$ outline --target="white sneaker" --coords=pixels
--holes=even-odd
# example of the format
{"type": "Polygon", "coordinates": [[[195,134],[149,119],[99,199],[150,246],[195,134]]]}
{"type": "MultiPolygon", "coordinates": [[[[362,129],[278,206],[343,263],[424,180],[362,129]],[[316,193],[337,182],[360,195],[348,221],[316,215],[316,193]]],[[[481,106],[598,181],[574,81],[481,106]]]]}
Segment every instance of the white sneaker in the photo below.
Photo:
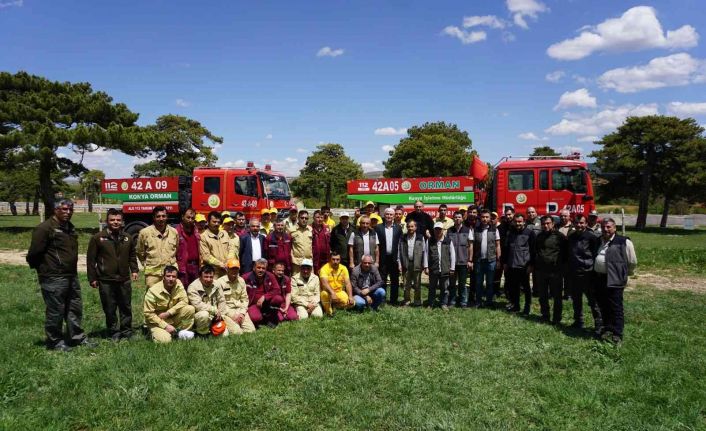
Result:
{"type": "Polygon", "coordinates": [[[181,340],[189,340],[193,339],[195,335],[194,332],[193,332],[189,330],[180,330],[178,333],[178,338],[181,340]]]}

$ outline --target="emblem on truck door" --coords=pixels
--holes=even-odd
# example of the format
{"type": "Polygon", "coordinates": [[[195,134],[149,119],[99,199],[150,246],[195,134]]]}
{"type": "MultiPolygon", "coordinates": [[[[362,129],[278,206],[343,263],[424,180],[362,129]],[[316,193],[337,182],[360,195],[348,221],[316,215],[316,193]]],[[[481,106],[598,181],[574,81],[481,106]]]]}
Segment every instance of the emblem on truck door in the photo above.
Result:
{"type": "Polygon", "coordinates": [[[516,195],[516,201],[518,204],[522,204],[526,203],[527,199],[527,198],[526,194],[522,193],[518,193],[520,194],[516,195]]]}
{"type": "Polygon", "coordinates": [[[207,201],[208,205],[212,208],[216,208],[219,207],[220,203],[220,198],[218,195],[214,194],[213,194],[211,195],[210,195],[207,201]]]}

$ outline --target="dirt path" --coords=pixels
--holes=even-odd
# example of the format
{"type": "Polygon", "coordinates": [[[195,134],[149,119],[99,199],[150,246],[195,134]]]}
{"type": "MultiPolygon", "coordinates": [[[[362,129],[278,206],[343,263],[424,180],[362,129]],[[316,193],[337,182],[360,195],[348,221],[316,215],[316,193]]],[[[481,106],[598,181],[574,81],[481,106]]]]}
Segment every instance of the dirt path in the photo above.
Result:
{"type": "MultiPolygon", "coordinates": [[[[26,258],[27,250],[0,250],[0,264],[5,264],[23,266],[27,266],[26,258]]],[[[86,255],[79,255],[78,266],[78,272],[86,272],[86,255]]]]}

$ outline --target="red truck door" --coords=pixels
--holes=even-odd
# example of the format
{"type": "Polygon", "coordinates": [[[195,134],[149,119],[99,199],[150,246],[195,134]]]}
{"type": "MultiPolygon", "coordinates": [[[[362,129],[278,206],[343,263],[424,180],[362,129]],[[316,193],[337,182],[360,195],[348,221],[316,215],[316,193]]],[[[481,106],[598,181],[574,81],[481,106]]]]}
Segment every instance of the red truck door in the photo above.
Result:
{"type": "Polygon", "coordinates": [[[204,170],[194,174],[192,188],[192,206],[198,212],[204,214],[214,210],[219,211],[223,210],[225,205],[224,198],[227,188],[224,179],[224,172],[214,169],[210,170],[204,170]]]}
{"type": "Polygon", "coordinates": [[[229,184],[229,192],[226,198],[226,209],[232,212],[239,211],[245,213],[248,218],[257,211],[260,194],[258,187],[258,181],[255,172],[239,171],[229,171],[227,175],[227,181],[229,184]]]}
{"type": "Polygon", "coordinates": [[[527,167],[529,168],[511,169],[507,170],[507,179],[503,184],[506,190],[502,200],[500,193],[498,201],[498,209],[503,210],[509,206],[515,209],[516,212],[526,213],[526,207],[537,200],[537,191],[536,186],[537,182],[535,177],[536,169],[527,167]]]}

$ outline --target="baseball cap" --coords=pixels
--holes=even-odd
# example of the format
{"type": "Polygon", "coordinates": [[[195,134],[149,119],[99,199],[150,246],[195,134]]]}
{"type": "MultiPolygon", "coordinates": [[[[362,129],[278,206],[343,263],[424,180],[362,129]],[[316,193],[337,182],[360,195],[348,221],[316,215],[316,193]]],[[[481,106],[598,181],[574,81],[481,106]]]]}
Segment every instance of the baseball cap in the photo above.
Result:
{"type": "Polygon", "coordinates": [[[231,211],[225,210],[223,211],[222,211],[221,215],[224,216],[229,216],[231,215],[230,212],[231,211]]]}
{"type": "Polygon", "coordinates": [[[375,214],[372,214],[370,217],[371,220],[374,219],[379,223],[383,222],[382,221],[382,219],[379,215],[375,214]]]}
{"type": "Polygon", "coordinates": [[[234,258],[231,258],[227,260],[226,267],[229,268],[240,268],[240,263],[238,259],[234,258]]]}
{"type": "Polygon", "coordinates": [[[466,211],[468,210],[468,206],[464,205],[460,205],[462,206],[459,206],[458,210],[461,211],[466,211]]]}
{"type": "Polygon", "coordinates": [[[261,215],[268,214],[270,213],[270,210],[267,208],[263,208],[261,211],[261,215]]]}
{"type": "Polygon", "coordinates": [[[296,205],[292,205],[289,207],[289,211],[291,212],[294,211],[298,211],[297,207],[296,205]]]}
{"type": "Polygon", "coordinates": [[[591,212],[590,210],[589,216],[598,216],[598,212],[596,210],[592,210],[591,212]]]}
{"type": "Polygon", "coordinates": [[[302,260],[300,266],[306,266],[313,267],[313,263],[312,259],[307,259],[309,258],[302,260]]]}
{"type": "Polygon", "coordinates": [[[436,222],[433,227],[435,228],[433,229],[443,229],[444,226],[443,223],[440,222],[436,222]]]}
{"type": "Polygon", "coordinates": [[[233,223],[234,223],[234,220],[230,217],[228,216],[223,219],[222,224],[233,223]]]}
{"type": "Polygon", "coordinates": [[[195,222],[205,222],[206,220],[205,216],[204,215],[199,213],[195,217],[195,222]]]}
{"type": "Polygon", "coordinates": [[[277,214],[278,212],[279,211],[275,208],[271,208],[269,212],[272,214],[277,214]]]}
{"type": "Polygon", "coordinates": [[[491,216],[498,217],[498,213],[494,211],[492,213],[491,211],[491,216]]]}
{"type": "Polygon", "coordinates": [[[375,206],[374,202],[370,201],[367,201],[365,205],[365,207],[370,206],[375,206]]]}
{"type": "Polygon", "coordinates": [[[348,217],[350,217],[350,214],[347,212],[346,211],[342,212],[339,216],[339,218],[348,217]]]}

